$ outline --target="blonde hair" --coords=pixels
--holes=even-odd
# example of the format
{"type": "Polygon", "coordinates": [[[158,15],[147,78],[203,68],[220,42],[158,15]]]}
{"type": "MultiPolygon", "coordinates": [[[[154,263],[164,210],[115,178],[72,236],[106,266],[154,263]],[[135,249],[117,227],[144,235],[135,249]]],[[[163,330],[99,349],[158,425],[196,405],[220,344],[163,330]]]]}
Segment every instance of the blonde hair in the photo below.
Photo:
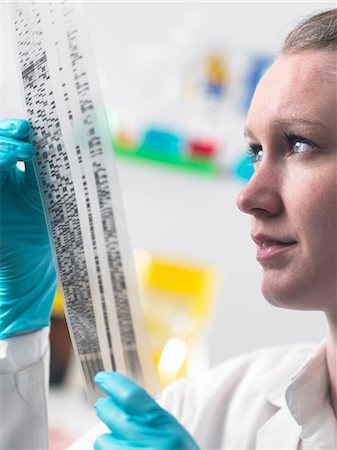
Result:
{"type": "Polygon", "coordinates": [[[335,8],[320,13],[307,18],[300,23],[289,33],[284,42],[280,53],[296,53],[307,50],[320,50],[337,51],[337,9],[335,8]]]}

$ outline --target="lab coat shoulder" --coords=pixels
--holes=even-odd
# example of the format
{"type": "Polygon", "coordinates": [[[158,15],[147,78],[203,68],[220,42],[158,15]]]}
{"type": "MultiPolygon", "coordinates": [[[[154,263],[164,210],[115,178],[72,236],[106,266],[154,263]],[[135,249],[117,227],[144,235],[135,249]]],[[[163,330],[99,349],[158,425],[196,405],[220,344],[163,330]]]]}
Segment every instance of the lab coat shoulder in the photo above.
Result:
{"type": "MultiPolygon", "coordinates": [[[[195,438],[202,448],[256,448],[257,436],[260,429],[282,408],[286,411],[284,395],[286,388],[295,372],[299,369],[312,353],[316,345],[304,344],[266,348],[228,360],[211,370],[196,377],[190,378],[175,382],[163,391],[159,402],[166,409],[174,415],[189,431],[195,438]]],[[[288,423],[292,420],[288,416],[288,423]]]]}

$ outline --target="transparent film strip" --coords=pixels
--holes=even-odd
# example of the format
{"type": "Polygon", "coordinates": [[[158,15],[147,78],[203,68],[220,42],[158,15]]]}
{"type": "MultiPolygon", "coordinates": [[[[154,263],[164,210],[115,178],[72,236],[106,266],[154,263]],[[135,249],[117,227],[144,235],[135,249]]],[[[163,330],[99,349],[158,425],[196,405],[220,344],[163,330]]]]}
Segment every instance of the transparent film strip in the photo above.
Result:
{"type": "Polygon", "coordinates": [[[32,141],[37,149],[37,155],[34,163],[51,239],[65,311],[75,353],[79,362],[84,379],[89,402],[93,403],[101,393],[92,379],[99,370],[116,370],[128,376],[154,394],[157,390],[157,378],[141,311],[132,254],[129,248],[110,134],[101,97],[82,4],[75,2],[14,2],[10,5],[14,38],[17,48],[18,67],[21,74],[27,116],[33,127],[32,141]]]}

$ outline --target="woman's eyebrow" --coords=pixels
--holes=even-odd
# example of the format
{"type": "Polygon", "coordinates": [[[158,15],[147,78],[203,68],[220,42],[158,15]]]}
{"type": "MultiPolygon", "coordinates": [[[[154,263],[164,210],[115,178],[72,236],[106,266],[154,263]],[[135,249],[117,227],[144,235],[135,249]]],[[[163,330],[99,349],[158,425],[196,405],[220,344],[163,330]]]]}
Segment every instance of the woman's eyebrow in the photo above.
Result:
{"type": "Polygon", "coordinates": [[[275,125],[288,126],[295,126],[293,125],[306,126],[314,127],[317,129],[321,129],[328,132],[329,128],[325,123],[321,121],[301,118],[295,117],[288,117],[286,118],[282,118],[276,119],[274,123],[275,125]]]}
{"type": "MultiPolygon", "coordinates": [[[[332,130],[323,122],[309,119],[305,119],[296,117],[288,117],[286,118],[278,118],[274,120],[270,121],[269,125],[268,125],[270,129],[277,129],[281,127],[294,127],[294,126],[315,128],[315,131],[321,131],[325,133],[332,130]]],[[[247,138],[255,138],[254,132],[247,125],[244,130],[244,136],[247,138]]]]}
{"type": "Polygon", "coordinates": [[[246,126],[244,130],[244,137],[247,138],[251,138],[255,137],[254,135],[248,127],[246,126]]]}

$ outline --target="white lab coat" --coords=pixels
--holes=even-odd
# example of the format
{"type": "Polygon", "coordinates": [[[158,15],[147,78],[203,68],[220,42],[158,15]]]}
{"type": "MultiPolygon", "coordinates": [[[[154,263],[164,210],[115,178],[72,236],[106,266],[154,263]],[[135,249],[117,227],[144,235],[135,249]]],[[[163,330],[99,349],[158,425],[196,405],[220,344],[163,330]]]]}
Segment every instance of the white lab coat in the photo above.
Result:
{"type": "MultiPolygon", "coordinates": [[[[311,354],[314,346],[302,345],[265,349],[235,358],[194,379],[178,381],[162,392],[160,404],[171,412],[190,432],[203,450],[246,449],[283,450],[336,449],[336,420],[328,400],[328,379],[324,342],[311,354]]],[[[0,420],[0,450],[47,448],[45,392],[42,378],[48,374],[43,361],[47,362],[47,335],[45,329],[28,336],[7,340],[6,348],[0,340],[0,391],[1,395],[0,420]],[[23,368],[18,365],[21,344],[26,352],[23,368]],[[29,360],[27,353],[35,355],[29,360]]],[[[70,448],[79,450],[92,449],[93,443],[98,435],[108,431],[103,424],[91,430],[70,448]]]]}
{"type": "Polygon", "coordinates": [[[0,340],[0,450],[46,450],[48,446],[47,394],[47,382],[49,378],[49,330],[45,328],[37,332],[14,338],[0,340]]]}

